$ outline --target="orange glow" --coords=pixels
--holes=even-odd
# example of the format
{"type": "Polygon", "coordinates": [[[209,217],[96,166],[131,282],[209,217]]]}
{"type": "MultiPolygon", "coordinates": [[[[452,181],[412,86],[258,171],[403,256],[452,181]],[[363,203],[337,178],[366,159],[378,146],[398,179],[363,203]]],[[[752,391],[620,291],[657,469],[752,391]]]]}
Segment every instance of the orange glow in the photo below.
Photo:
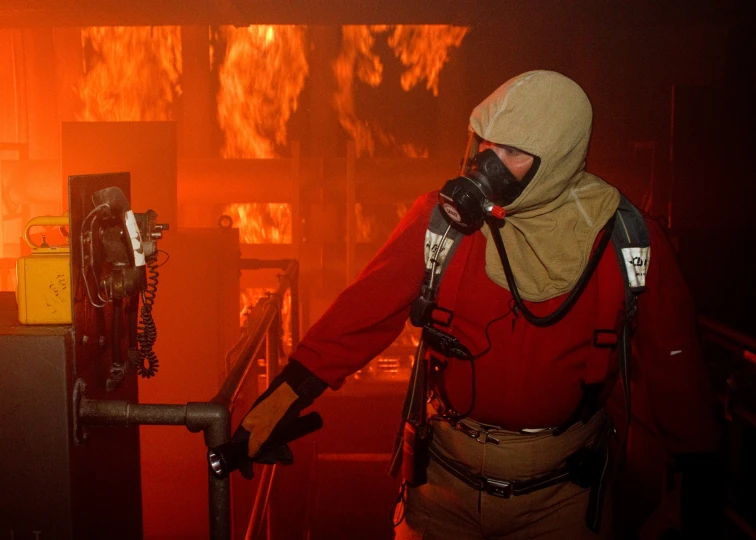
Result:
{"type": "MultiPolygon", "coordinates": [[[[402,89],[408,91],[426,78],[426,88],[438,97],[438,77],[443,66],[448,60],[448,52],[451,47],[459,47],[469,28],[444,25],[398,25],[394,27],[383,25],[350,25],[342,27],[342,49],[333,66],[337,87],[334,103],[341,125],[355,141],[357,155],[374,155],[376,144],[387,147],[396,145],[395,137],[384,131],[379,125],[369,123],[359,118],[355,103],[355,79],[373,87],[379,86],[383,78],[383,65],[378,55],[372,51],[377,35],[393,30],[387,42],[406,69],[401,76],[402,89]]],[[[428,157],[428,150],[411,144],[401,145],[402,152],[409,157],[428,157]]]]}
{"type": "Polygon", "coordinates": [[[448,54],[451,47],[459,47],[468,30],[468,27],[461,27],[445,25],[397,25],[388,40],[388,44],[394,51],[397,57],[407,69],[401,76],[401,84],[404,91],[409,91],[422,80],[426,80],[426,89],[432,92],[434,96],[438,96],[438,80],[441,69],[448,60],[448,54]]]}
{"type": "MultiPolygon", "coordinates": [[[[269,288],[243,288],[240,293],[240,326],[244,326],[247,319],[247,315],[257,303],[261,299],[274,291],[269,288]]],[[[281,322],[283,331],[282,340],[285,348],[290,351],[292,347],[291,316],[291,297],[290,290],[286,290],[281,307],[281,322]]]]}
{"type": "Polygon", "coordinates": [[[381,82],[383,74],[383,65],[377,55],[372,52],[376,34],[387,31],[388,26],[349,25],[342,28],[342,49],[333,66],[337,84],[337,91],[334,97],[334,102],[341,126],[351,135],[355,142],[357,155],[374,155],[376,137],[384,145],[390,145],[394,141],[377,126],[371,126],[357,118],[354,95],[355,76],[364,83],[376,88],[381,82]]]}
{"type": "Polygon", "coordinates": [[[304,26],[283,26],[256,25],[245,28],[223,27],[222,33],[226,40],[226,49],[223,62],[219,70],[220,88],[217,96],[219,124],[226,138],[221,152],[224,158],[270,158],[279,156],[276,147],[287,144],[287,122],[297,109],[299,96],[304,86],[309,70],[306,54],[306,31],[304,26]]]}
{"type": "Polygon", "coordinates": [[[362,203],[355,203],[355,240],[358,244],[372,241],[372,229],[375,219],[371,216],[365,216],[362,203]]]}
{"type": "Polygon", "coordinates": [[[240,291],[240,326],[244,326],[247,318],[247,314],[257,303],[261,298],[265,297],[269,290],[265,288],[245,288],[240,291]]]}
{"type": "Polygon", "coordinates": [[[292,218],[290,205],[285,203],[235,203],[225,206],[221,212],[231,217],[233,221],[233,226],[239,228],[240,239],[243,243],[252,244],[292,244],[292,218]]]}
{"type": "MultiPolygon", "coordinates": [[[[385,238],[380,238],[380,224],[378,218],[374,213],[366,212],[362,203],[358,202],[354,204],[355,214],[355,243],[368,243],[385,240],[385,238]]],[[[402,219],[408,210],[408,204],[401,202],[393,204],[395,214],[397,218],[397,222],[402,219]]],[[[392,226],[396,223],[395,221],[392,226]]]]}
{"type": "Polygon", "coordinates": [[[173,105],[176,98],[181,95],[180,79],[182,71],[181,58],[181,38],[180,27],[174,26],[156,27],[94,27],[81,29],[81,40],[85,55],[83,74],[77,89],[82,102],[82,109],[76,114],[79,121],[160,121],[173,119],[173,105]]]}

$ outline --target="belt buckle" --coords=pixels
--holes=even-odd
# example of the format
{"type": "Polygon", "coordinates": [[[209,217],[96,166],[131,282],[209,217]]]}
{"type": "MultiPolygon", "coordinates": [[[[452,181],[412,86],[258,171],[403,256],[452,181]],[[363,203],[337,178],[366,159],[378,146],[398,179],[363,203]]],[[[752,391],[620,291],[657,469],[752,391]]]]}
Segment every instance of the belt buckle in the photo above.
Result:
{"type": "Polygon", "coordinates": [[[510,499],[513,494],[513,489],[512,482],[490,478],[485,478],[485,483],[484,488],[486,492],[497,497],[510,499]]]}

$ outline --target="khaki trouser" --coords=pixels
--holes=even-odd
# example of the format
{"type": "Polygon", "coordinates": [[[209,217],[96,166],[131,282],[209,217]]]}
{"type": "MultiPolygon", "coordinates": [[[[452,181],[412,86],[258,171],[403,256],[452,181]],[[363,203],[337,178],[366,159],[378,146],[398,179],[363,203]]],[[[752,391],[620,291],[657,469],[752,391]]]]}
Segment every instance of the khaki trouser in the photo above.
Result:
{"type": "MultiPolygon", "coordinates": [[[[590,490],[568,481],[524,495],[518,495],[507,499],[473,489],[441,467],[435,459],[430,459],[427,484],[417,488],[407,486],[403,504],[397,505],[394,522],[402,520],[395,530],[395,540],[425,539],[430,540],[505,539],[509,540],[544,539],[572,540],[608,538],[610,525],[609,504],[605,504],[600,536],[584,526],[590,490]]],[[[489,434],[499,440],[499,444],[481,443],[443,421],[433,422],[433,446],[442,455],[463,465],[473,473],[505,480],[524,481],[543,475],[564,466],[566,458],[579,449],[592,443],[605,421],[604,413],[599,413],[586,424],[578,423],[557,437],[549,431],[532,434],[523,434],[502,430],[489,430],[489,434]]],[[[469,426],[477,429],[480,424],[465,420],[469,426]]]]}

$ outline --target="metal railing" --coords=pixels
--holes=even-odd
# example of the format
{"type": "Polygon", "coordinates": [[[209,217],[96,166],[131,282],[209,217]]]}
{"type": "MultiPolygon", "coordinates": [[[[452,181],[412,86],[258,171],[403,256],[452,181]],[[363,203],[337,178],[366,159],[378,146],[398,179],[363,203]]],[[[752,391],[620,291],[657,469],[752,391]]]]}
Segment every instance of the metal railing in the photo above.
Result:
{"type": "MultiPolygon", "coordinates": [[[[756,412],[745,404],[739,395],[756,390],[753,386],[753,378],[756,374],[756,339],[716,321],[704,316],[699,316],[698,321],[702,340],[705,346],[710,343],[728,354],[718,362],[714,361],[714,367],[718,368],[725,380],[725,385],[720,397],[723,404],[727,420],[732,421],[734,415],[756,427],[756,412]]],[[[708,359],[711,364],[713,359],[708,359]]]]}
{"type": "MultiPolygon", "coordinates": [[[[240,391],[252,372],[264,343],[266,384],[280,371],[281,333],[281,306],[285,292],[291,290],[292,308],[292,343],[296,344],[299,337],[298,290],[298,263],[293,260],[266,261],[254,260],[242,260],[242,269],[281,268],[285,271],[279,278],[279,285],[276,290],[258,302],[248,317],[242,336],[226,357],[229,372],[218,393],[208,403],[166,404],[141,404],[124,401],[87,399],[85,385],[79,380],[74,392],[74,408],[78,411],[76,431],[92,426],[162,425],[184,425],[192,432],[203,431],[206,447],[212,448],[228,442],[231,436],[231,416],[240,391]]],[[[219,478],[208,468],[210,536],[211,540],[230,540],[232,533],[230,483],[229,477],[219,478]]],[[[274,467],[267,467],[262,474],[246,537],[254,539],[259,537],[268,503],[274,472],[274,467]]]]}
{"type": "MultiPolygon", "coordinates": [[[[217,395],[210,402],[223,406],[231,415],[233,411],[240,391],[258,365],[257,361],[265,344],[265,387],[281,371],[282,336],[281,309],[286,290],[291,292],[291,324],[292,346],[296,345],[299,338],[298,281],[298,263],[294,260],[270,260],[242,259],[240,267],[244,270],[252,270],[270,268],[280,268],[285,271],[279,277],[279,284],[275,291],[258,301],[248,316],[243,333],[236,345],[230,350],[226,357],[229,373],[217,395]]],[[[261,474],[245,538],[249,540],[257,540],[260,536],[263,528],[276,467],[264,467],[261,474]]]]}
{"type": "MultiPolygon", "coordinates": [[[[754,395],[756,388],[756,339],[705,316],[699,316],[698,320],[701,337],[704,347],[710,349],[712,345],[716,348],[706,352],[713,353],[725,353],[707,355],[708,366],[716,371],[715,382],[721,382],[724,378],[724,384],[720,386],[719,399],[723,406],[726,419],[730,425],[735,421],[742,421],[749,425],[751,429],[756,428],[756,413],[753,408],[754,395]]],[[[733,525],[747,537],[756,540],[756,527],[737,511],[733,503],[737,498],[725,505],[724,514],[733,525]]],[[[731,446],[726,449],[729,456],[733,451],[737,454],[738,450],[731,446]]],[[[728,436],[728,443],[734,443],[733,439],[728,436]]],[[[742,438],[739,444],[744,444],[742,438]]]]}

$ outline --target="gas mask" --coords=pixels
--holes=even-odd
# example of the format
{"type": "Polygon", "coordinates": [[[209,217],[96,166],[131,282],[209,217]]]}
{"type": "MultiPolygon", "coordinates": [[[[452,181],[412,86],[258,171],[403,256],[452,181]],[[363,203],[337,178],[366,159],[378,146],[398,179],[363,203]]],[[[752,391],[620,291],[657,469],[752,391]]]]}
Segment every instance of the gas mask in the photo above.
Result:
{"type": "MultiPolygon", "coordinates": [[[[507,168],[491,148],[474,154],[475,155],[464,163],[458,177],[446,182],[439,194],[439,204],[444,212],[464,234],[470,234],[480,229],[487,218],[501,219],[505,216],[504,206],[511,204],[522,192],[524,187],[507,168]]],[[[468,157],[471,151],[470,143],[468,145],[468,157]]],[[[471,141],[478,138],[473,135],[471,141]]]]}

